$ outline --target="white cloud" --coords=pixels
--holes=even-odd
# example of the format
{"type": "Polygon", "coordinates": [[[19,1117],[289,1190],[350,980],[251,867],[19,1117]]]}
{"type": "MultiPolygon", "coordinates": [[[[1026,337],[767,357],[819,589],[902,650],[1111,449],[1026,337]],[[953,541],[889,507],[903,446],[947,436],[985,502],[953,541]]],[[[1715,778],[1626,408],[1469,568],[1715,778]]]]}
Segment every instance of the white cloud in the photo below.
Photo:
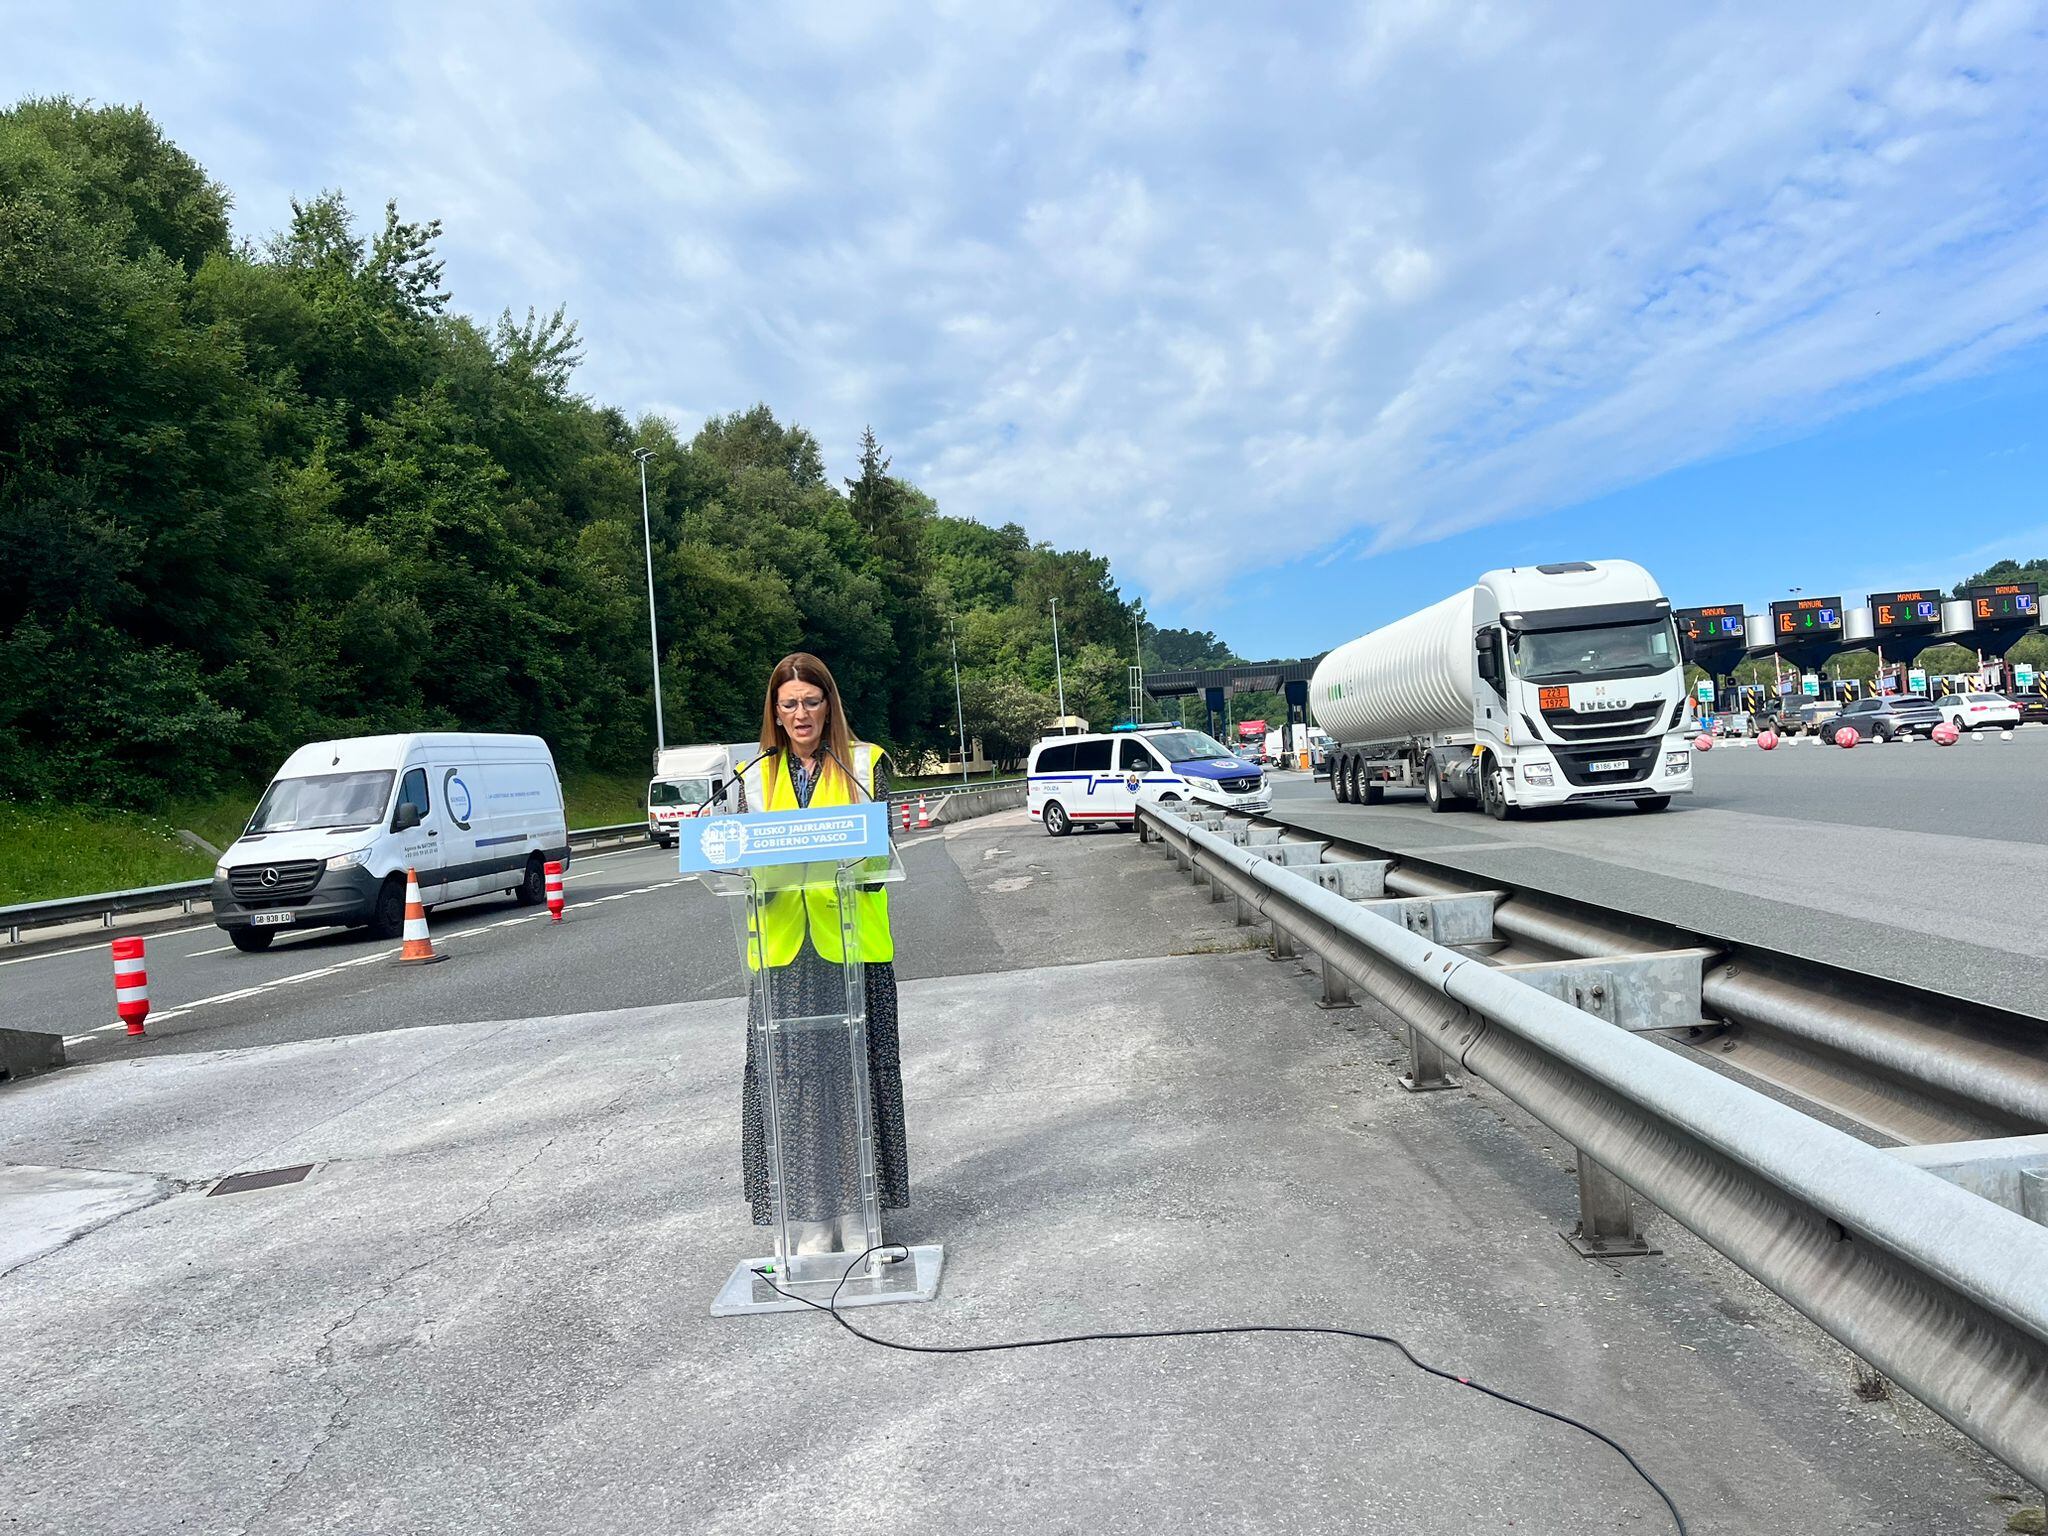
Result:
{"type": "Polygon", "coordinates": [[[583,388],[631,412],[682,399],[738,408],[760,398],[813,429],[843,467],[864,424],[946,508],[1112,554],[1128,586],[1164,597],[1224,584],[1252,566],[1320,550],[1384,548],[1576,501],[1685,463],[1790,434],[1904,390],[1998,365],[2048,329],[2048,36],[2026,3],[1552,7],[1394,3],[1308,14],[1105,6],[877,8],[819,2],[603,16],[532,7],[394,7],[327,24],[264,8],[87,7],[22,16],[0,88],[143,101],[236,192],[246,233],[280,223],[286,195],[341,184],[365,212],[395,195],[409,214],[442,216],[457,301],[482,313],[567,302],[588,343],[583,388]]]}

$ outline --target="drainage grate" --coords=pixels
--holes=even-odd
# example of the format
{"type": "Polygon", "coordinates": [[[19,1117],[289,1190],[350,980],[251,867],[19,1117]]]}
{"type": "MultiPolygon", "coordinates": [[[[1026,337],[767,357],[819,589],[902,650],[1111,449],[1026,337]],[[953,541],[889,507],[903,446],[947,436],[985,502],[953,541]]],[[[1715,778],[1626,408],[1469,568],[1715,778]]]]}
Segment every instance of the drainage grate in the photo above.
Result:
{"type": "Polygon", "coordinates": [[[223,1179],[208,1192],[209,1197],[238,1193],[302,1181],[310,1172],[314,1165],[306,1164],[283,1168],[233,1175],[223,1179]]]}

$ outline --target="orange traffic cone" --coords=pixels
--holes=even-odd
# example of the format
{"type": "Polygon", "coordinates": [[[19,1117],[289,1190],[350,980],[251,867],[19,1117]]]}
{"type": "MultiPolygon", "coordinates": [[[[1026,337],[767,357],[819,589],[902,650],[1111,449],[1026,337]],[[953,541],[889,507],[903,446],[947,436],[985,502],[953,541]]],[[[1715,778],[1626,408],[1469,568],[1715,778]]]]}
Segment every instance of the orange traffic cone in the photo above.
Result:
{"type": "Polygon", "coordinates": [[[403,965],[432,963],[448,958],[435,951],[430,939],[423,905],[415,871],[408,867],[403,943],[398,962],[403,965]]]}
{"type": "Polygon", "coordinates": [[[928,829],[931,825],[926,798],[921,794],[918,802],[917,825],[918,830],[928,829]]]}

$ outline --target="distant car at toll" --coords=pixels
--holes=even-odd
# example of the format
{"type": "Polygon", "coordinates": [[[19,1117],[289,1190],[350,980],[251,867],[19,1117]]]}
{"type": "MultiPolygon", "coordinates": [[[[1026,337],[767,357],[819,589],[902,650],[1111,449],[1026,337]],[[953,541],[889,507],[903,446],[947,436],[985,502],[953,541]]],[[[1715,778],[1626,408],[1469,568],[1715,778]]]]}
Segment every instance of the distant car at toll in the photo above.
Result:
{"type": "Polygon", "coordinates": [[[1751,737],[1758,734],[1757,716],[1745,711],[1725,711],[1713,716],[1712,735],[1726,738],[1751,737]]]}
{"type": "Polygon", "coordinates": [[[2020,714],[2021,723],[2037,723],[2048,724],[2048,695],[2030,692],[2012,696],[2011,701],[2020,714]]]}
{"type": "Polygon", "coordinates": [[[1854,729],[1860,738],[1888,742],[1918,735],[1931,737],[1932,730],[1944,720],[1941,710],[1926,696],[1909,694],[1894,697],[1880,696],[1855,701],[1844,707],[1832,720],[1833,729],[1854,729]]]}
{"type": "Polygon", "coordinates": [[[2015,727],[2020,723],[2021,711],[2011,700],[1999,694],[1974,692],[1946,695],[1940,700],[1939,709],[1944,720],[1963,731],[2015,727]]]}
{"type": "Polygon", "coordinates": [[[1831,723],[1842,707],[1834,701],[1813,700],[1800,704],[1784,717],[1785,721],[1783,734],[1819,735],[1830,729],[1831,723]]]}

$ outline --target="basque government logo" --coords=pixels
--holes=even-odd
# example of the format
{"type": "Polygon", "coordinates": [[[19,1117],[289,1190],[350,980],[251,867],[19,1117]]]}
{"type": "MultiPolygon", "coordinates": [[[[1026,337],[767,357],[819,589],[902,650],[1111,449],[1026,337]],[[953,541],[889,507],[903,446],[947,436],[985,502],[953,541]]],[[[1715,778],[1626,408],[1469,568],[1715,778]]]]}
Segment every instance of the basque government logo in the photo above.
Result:
{"type": "Polygon", "coordinates": [[[699,832],[699,844],[704,858],[715,866],[728,863],[744,855],[749,845],[748,833],[744,824],[734,819],[722,818],[707,822],[699,832]]]}

